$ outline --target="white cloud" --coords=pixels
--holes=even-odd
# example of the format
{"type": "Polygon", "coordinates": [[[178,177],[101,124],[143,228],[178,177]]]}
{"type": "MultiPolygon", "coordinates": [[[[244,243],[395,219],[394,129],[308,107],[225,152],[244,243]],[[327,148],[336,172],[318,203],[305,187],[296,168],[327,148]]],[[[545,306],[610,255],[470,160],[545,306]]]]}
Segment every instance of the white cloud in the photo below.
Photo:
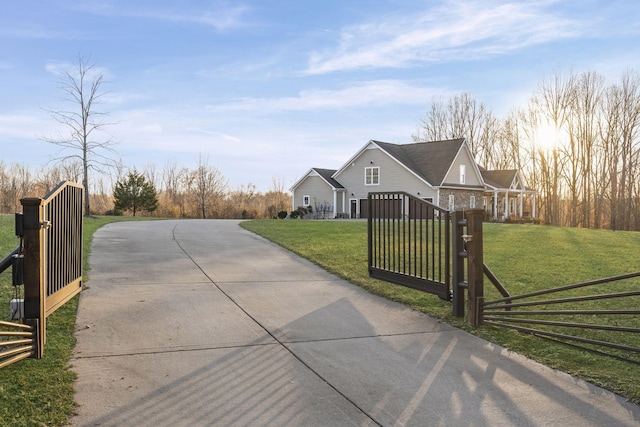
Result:
{"type": "Polygon", "coordinates": [[[155,3],[149,3],[153,6],[144,8],[138,6],[128,1],[94,2],[82,2],[68,7],[97,15],[152,19],[162,21],[192,23],[204,25],[212,27],[219,31],[223,31],[248,25],[243,20],[244,16],[250,9],[245,5],[236,3],[230,4],[225,1],[210,2],[210,7],[193,6],[187,1],[175,2],[172,7],[167,4],[155,3]]]}
{"type": "Polygon", "coordinates": [[[502,54],[527,46],[576,36],[584,30],[582,24],[557,14],[558,8],[547,2],[536,1],[507,3],[479,1],[449,1],[443,5],[409,17],[404,17],[379,23],[370,23],[347,27],[342,30],[339,45],[336,49],[312,52],[307,71],[310,75],[362,68],[403,67],[422,62],[435,63],[475,59],[502,54]]]}
{"type": "Polygon", "coordinates": [[[242,98],[238,100],[209,107],[212,111],[246,111],[263,112],[267,114],[272,114],[290,111],[306,111],[353,108],[377,106],[392,104],[423,104],[435,95],[442,93],[442,91],[435,89],[415,86],[399,80],[378,80],[358,83],[350,87],[338,90],[311,89],[300,91],[298,96],[265,98],[242,98]]]}
{"type": "Polygon", "coordinates": [[[9,114],[0,114],[0,139],[4,139],[4,137],[35,140],[41,136],[58,133],[59,125],[54,121],[48,118],[44,112],[16,112],[9,114]]]}

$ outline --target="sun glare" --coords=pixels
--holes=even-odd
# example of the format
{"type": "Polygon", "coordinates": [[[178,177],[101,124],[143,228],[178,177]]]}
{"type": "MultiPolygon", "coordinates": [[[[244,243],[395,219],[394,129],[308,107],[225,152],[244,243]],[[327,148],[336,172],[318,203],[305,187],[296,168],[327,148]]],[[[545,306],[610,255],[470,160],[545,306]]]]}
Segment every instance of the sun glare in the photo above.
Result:
{"type": "Polygon", "coordinates": [[[547,151],[555,149],[558,146],[561,135],[560,130],[556,128],[553,124],[545,121],[538,126],[536,133],[536,140],[535,142],[538,148],[544,151],[547,151]]]}

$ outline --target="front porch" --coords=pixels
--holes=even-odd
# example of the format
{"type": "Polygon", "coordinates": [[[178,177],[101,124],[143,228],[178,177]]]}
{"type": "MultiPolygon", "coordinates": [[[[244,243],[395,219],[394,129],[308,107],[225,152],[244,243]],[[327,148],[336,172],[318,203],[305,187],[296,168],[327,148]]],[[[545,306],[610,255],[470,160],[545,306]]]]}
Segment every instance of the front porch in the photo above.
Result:
{"type": "Polygon", "coordinates": [[[500,190],[496,189],[494,190],[485,192],[484,200],[485,220],[488,221],[501,222],[514,221],[533,220],[536,216],[536,191],[527,189],[516,190],[512,189],[508,190],[500,190]]]}

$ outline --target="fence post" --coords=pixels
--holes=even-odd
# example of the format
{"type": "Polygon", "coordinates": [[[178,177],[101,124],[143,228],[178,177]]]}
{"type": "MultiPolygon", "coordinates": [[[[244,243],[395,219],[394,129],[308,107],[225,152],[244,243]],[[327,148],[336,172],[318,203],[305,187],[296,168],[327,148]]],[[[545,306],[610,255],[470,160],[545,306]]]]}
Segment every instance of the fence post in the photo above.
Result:
{"type": "Polygon", "coordinates": [[[44,255],[43,228],[43,200],[39,198],[24,198],[20,200],[23,208],[23,214],[24,270],[23,274],[24,288],[24,312],[25,322],[35,329],[37,336],[34,342],[36,347],[34,357],[40,359],[42,355],[46,339],[46,322],[45,309],[46,295],[44,286],[45,280],[45,273],[42,262],[44,255]]]}
{"type": "Polygon", "coordinates": [[[467,218],[467,233],[464,237],[467,251],[468,271],[468,290],[469,294],[468,317],[468,322],[473,326],[480,326],[482,323],[482,308],[484,297],[483,292],[484,288],[483,283],[484,276],[483,267],[483,219],[484,211],[481,209],[473,209],[465,211],[467,218]]]}
{"type": "Polygon", "coordinates": [[[463,233],[465,220],[463,211],[455,211],[451,213],[452,235],[452,261],[453,259],[452,283],[453,292],[452,299],[452,306],[453,316],[458,317],[464,317],[465,313],[465,291],[466,285],[464,282],[464,269],[465,271],[464,260],[467,254],[464,254],[464,248],[463,233]]]}

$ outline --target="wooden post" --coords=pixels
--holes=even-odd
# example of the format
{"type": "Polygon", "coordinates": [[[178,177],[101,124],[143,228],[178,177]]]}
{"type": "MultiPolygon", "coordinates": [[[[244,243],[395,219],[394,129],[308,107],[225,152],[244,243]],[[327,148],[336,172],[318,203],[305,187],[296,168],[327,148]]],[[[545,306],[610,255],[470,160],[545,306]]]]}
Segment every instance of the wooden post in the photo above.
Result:
{"type": "Polygon", "coordinates": [[[43,200],[39,198],[22,198],[21,202],[23,209],[24,275],[24,314],[26,323],[33,327],[37,334],[35,354],[35,358],[41,358],[43,353],[46,339],[46,320],[45,309],[46,295],[43,263],[44,249],[42,224],[43,218],[43,200]]]}
{"type": "Polygon", "coordinates": [[[468,322],[473,326],[480,326],[482,323],[482,306],[484,298],[483,292],[484,288],[483,283],[484,276],[483,267],[483,215],[484,213],[482,209],[474,209],[465,211],[467,218],[467,226],[466,243],[468,267],[468,290],[469,294],[468,317],[468,322]]]}

